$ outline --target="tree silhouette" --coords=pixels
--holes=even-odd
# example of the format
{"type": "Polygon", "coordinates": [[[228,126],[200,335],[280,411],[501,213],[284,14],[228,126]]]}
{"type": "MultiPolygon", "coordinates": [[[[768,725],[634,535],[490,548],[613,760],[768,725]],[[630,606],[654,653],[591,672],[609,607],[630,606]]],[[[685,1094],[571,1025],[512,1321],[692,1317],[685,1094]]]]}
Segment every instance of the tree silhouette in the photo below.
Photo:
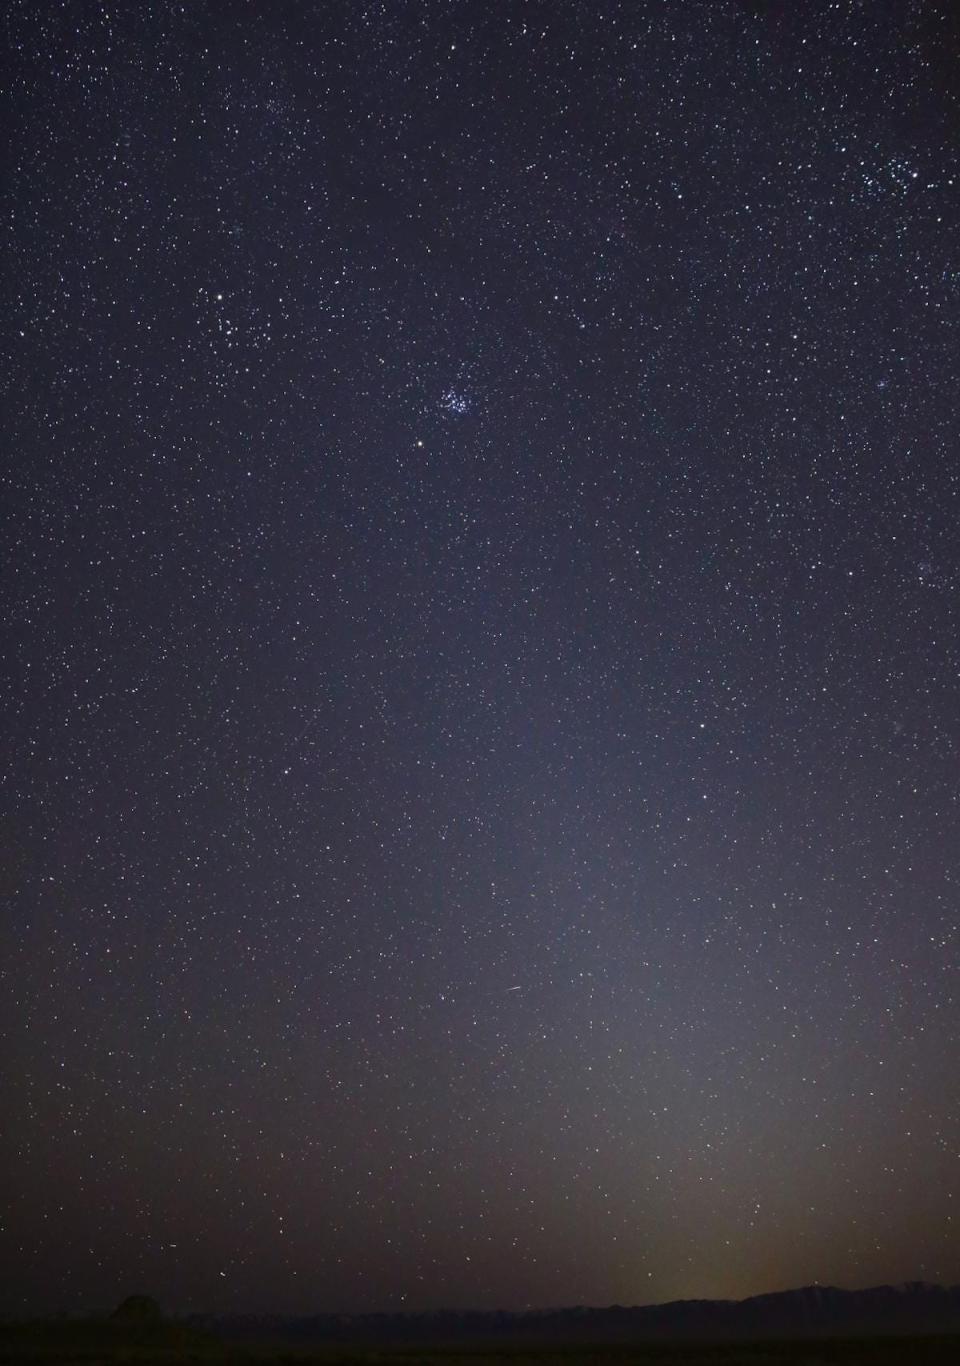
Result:
{"type": "Polygon", "coordinates": [[[159,1304],[150,1296],[135,1294],[125,1298],[112,1314],[111,1319],[127,1323],[149,1324],[160,1323],[162,1316],[159,1304]]]}

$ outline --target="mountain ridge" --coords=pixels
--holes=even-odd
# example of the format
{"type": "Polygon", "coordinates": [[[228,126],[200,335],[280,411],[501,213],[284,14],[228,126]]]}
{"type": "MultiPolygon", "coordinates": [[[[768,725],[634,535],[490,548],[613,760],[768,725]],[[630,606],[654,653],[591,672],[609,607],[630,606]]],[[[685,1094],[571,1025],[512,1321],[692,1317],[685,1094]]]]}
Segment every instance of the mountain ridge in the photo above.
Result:
{"type": "Polygon", "coordinates": [[[669,1338],[729,1339],[862,1336],[960,1332],[960,1285],[946,1286],[921,1280],[854,1290],[818,1284],[750,1296],[742,1300],[684,1299],[649,1305],[580,1306],[514,1311],[449,1310],[350,1314],[327,1313],[303,1316],[261,1315],[194,1315],[193,1323],[238,1337],[279,1336],[304,1340],[454,1340],[500,1338],[527,1338],[590,1341],[622,1341],[669,1338]]]}

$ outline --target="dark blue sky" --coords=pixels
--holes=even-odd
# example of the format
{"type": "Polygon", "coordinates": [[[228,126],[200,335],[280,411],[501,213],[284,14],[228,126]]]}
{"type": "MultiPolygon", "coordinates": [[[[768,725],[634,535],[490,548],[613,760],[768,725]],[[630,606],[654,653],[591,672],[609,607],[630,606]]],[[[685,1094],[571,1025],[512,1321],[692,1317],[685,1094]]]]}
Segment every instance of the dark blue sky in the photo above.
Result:
{"type": "Polygon", "coordinates": [[[8,6],[3,359],[6,655],[2,984],[2,1309],[96,1308],[143,1289],[171,1308],[300,1310],[634,1302],[754,1293],[800,1283],[960,1279],[957,951],[960,535],[960,119],[957,22],[948,3],[615,3],[605,0],[109,5],[26,1],[8,6]]]}

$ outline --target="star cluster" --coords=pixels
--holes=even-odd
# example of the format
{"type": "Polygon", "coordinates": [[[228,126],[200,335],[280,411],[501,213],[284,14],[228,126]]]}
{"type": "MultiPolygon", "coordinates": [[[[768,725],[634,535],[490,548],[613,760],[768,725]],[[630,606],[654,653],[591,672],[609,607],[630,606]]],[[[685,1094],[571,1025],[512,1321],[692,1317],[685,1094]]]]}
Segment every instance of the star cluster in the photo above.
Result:
{"type": "Polygon", "coordinates": [[[4,1312],[111,1305],[130,1287],[182,1309],[334,1310],[611,1303],[744,1294],[815,1281],[960,1280],[957,954],[960,559],[960,108],[954,7],[932,1],[442,0],[246,5],[13,1],[6,16],[7,127],[3,336],[5,706],[1,1166],[4,1312]]]}

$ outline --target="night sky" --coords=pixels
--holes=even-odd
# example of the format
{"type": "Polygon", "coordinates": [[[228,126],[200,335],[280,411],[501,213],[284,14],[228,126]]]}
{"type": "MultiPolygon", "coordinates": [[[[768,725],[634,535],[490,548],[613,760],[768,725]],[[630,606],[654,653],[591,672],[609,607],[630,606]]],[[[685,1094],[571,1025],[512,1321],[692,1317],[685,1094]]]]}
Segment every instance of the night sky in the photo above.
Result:
{"type": "Polygon", "coordinates": [[[954,994],[960,885],[960,22],[950,0],[637,0],[290,0],[256,4],[23,0],[7,5],[3,304],[4,696],[0,1305],[5,1312],[106,1307],[139,1290],[171,1309],[308,1311],[623,1303],[750,1294],[805,1282],[960,1281],[960,1009],[954,994]]]}

